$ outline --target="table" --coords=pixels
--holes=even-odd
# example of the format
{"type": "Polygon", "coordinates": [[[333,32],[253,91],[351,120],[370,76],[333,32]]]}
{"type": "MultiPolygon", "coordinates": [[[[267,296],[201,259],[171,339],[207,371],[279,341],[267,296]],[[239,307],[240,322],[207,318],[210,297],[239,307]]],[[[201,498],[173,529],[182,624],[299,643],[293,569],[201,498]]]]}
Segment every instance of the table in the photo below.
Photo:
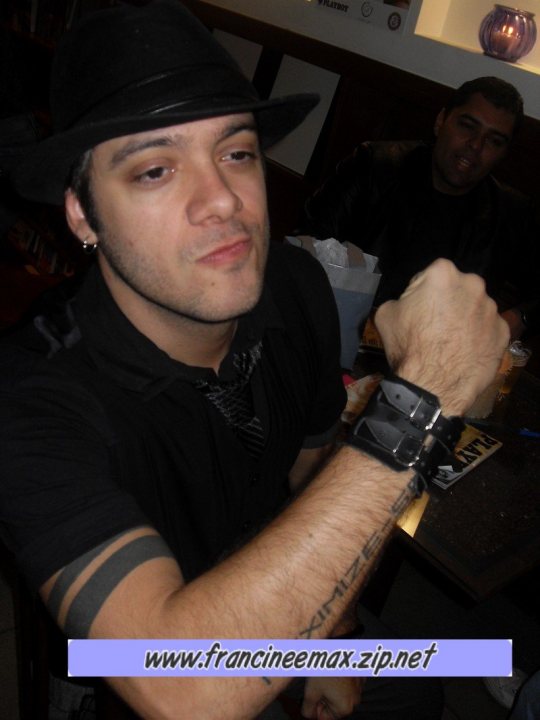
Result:
{"type": "MultiPolygon", "coordinates": [[[[540,439],[521,436],[509,429],[526,427],[540,432],[540,379],[523,370],[509,398],[504,421],[508,427],[486,427],[484,431],[503,442],[502,447],[446,490],[432,485],[427,504],[418,508],[420,518],[416,528],[409,532],[399,528],[374,578],[366,589],[366,603],[375,611],[381,607],[404,555],[422,559],[430,568],[437,571],[474,601],[479,601],[500,590],[528,571],[540,565],[540,439]]],[[[358,376],[376,371],[385,372],[380,356],[368,352],[359,360],[358,376]]]]}
{"type": "MultiPolygon", "coordinates": [[[[525,437],[511,431],[498,427],[485,430],[504,443],[500,449],[446,490],[432,486],[429,500],[413,537],[399,529],[397,538],[408,545],[476,600],[482,599],[502,588],[527,571],[540,564],[540,439],[525,437]]],[[[510,397],[506,414],[506,423],[512,427],[526,427],[540,431],[540,379],[523,371],[510,397]]]]}

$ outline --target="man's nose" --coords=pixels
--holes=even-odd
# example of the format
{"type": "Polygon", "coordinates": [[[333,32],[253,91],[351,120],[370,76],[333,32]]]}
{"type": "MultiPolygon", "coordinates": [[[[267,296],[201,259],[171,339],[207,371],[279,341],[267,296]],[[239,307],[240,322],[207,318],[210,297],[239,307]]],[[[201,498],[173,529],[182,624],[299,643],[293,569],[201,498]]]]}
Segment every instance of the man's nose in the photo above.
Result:
{"type": "Polygon", "coordinates": [[[469,138],[468,144],[470,148],[477,152],[481,152],[485,142],[485,138],[481,132],[477,132],[472,134],[469,138]]]}
{"type": "Polygon", "coordinates": [[[211,223],[219,223],[229,219],[242,208],[242,203],[240,198],[236,193],[225,173],[212,163],[200,168],[193,172],[190,182],[190,197],[186,207],[189,220],[192,224],[211,223]]]}

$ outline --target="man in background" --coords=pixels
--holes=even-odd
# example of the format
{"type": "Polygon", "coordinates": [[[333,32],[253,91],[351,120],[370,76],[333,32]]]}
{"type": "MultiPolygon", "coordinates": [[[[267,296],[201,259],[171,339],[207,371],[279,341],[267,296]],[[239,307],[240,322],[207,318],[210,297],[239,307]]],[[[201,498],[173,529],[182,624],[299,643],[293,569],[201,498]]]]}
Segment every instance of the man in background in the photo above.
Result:
{"type": "Polygon", "coordinates": [[[439,257],[451,259],[461,271],[477,273],[484,278],[488,294],[497,300],[514,338],[520,337],[526,330],[536,330],[540,322],[538,298],[540,257],[536,211],[530,199],[495,179],[492,173],[507,153],[523,119],[523,101],[516,88],[497,77],[482,77],[467,82],[455,91],[436,118],[433,143],[414,141],[386,142],[365,142],[338,164],[335,171],[306,203],[300,231],[321,239],[332,237],[358,245],[363,250],[379,257],[382,276],[375,304],[399,297],[413,276],[439,257]]]}

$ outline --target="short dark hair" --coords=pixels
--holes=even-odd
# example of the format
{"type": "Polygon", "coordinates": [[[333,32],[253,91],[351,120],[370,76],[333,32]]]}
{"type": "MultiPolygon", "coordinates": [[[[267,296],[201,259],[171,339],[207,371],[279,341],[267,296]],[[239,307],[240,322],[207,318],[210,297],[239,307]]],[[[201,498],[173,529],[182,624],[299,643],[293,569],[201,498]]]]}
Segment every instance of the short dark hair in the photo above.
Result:
{"type": "Polygon", "coordinates": [[[480,94],[488,101],[496,107],[506,110],[515,116],[514,134],[522,123],[524,115],[524,109],[523,98],[513,85],[497,77],[489,76],[474,79],[466,82],[453,92],[445,106],[445,114],[450,113],[454,108],[463,106],[467,103],[473,94],[480,94]]]}
{"type": "Polygon", "coordinates": [[[80,155],[72,166],[69,173],[66,189],[71,189],[79,200],[89,226],[94,232],[98,233],[100,229],[100,223],[91,187],[90,172],[90,167],[92,155],[91,149],[80,155]]]}

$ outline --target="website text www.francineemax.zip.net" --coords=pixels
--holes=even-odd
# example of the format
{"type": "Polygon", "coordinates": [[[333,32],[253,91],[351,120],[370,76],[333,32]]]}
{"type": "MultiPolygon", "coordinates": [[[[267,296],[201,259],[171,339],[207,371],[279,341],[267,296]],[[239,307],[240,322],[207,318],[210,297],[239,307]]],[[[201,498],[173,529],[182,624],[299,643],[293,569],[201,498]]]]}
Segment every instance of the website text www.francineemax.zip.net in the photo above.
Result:
{"type": "Polygon", "coordinates": [[[256,650],[237,649],[233,650],[224,649],[219,641],[214,641],[208,650],[183,650],[177,651],[159,650],[147,650],[144,659],[145,670],[177,670],[181,675],[182,671],[202,670],[206,671],[271,670],[328,670],[345,674],[347,672],[377,676],[386,669],[427,670],[432,659],[438,652],[437,642],[433,641],[428,647],[412,651],[408,650],[387,650],[379,643],[374,650],[341,649],[329,650],[278,650],[271,644],[256,650]]]}

